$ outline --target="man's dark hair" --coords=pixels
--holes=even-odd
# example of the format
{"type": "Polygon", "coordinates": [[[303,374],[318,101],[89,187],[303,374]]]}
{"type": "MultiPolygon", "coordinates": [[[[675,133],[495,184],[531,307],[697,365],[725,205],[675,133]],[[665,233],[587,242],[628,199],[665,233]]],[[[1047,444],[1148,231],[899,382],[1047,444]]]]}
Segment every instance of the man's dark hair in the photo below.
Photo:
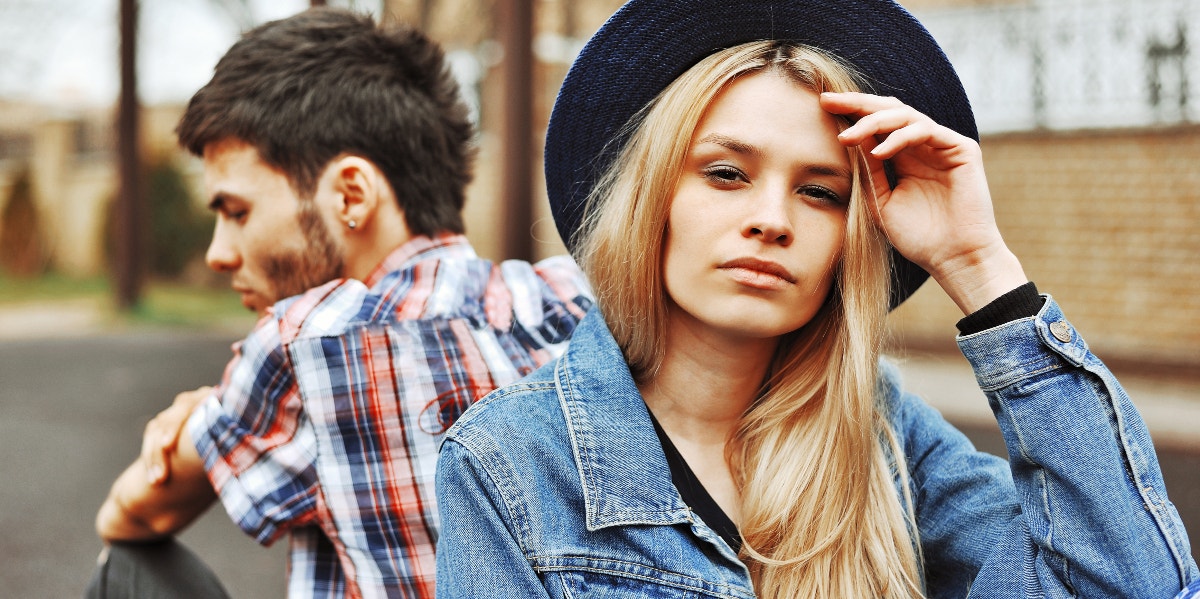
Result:
{"type": "Polygon", "coordinates": [[[377,27],[371,17],[339,9],[317,8],[249,30],[218,62],[212,79],[192,97],[177,130],[181,146],[200,157],[208,144],[235,137],[256,147],[265,162],[283,171],[302,198],[312,198],[321,171],[333,159],[343,153],[363,156],[381,169],[396,194],[411,234],[463,233],[462,211],[466,184],[470,181],[474,130],[440,47],[416,30],[405,27],[377,27]]]}

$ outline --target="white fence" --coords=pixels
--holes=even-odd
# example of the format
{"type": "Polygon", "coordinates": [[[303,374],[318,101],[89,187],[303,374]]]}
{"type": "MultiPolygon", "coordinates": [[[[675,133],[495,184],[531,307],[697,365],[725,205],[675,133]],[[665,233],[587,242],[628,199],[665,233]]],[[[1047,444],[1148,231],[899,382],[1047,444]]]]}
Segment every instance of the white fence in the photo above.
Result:
{"type": "Polygon", "coordinates": [[[1200,58],[1193,50],[1193,40],[1200,41],[1200,0],[1031,0],[1028,4],[916,11],[917,15],[943,47],[961,76],[982,133],[1029,130],[1040,128],[1062,130],[1173,125],[1200,122],[1200,58]]]}

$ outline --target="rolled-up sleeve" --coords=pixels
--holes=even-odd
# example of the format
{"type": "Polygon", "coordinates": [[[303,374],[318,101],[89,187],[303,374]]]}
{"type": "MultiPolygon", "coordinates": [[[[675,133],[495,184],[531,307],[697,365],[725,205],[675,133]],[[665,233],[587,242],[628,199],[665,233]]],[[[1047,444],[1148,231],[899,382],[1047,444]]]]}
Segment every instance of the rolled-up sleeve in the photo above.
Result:
{"type": "Polygon", "coordinates": [[[217,393],[199,406],[190,419],[187,426],[210,479],[231,519],[244,531],[261,543],[269,544],[290,528],[312,522],[315,516],[319,491],[316,472],[316,440],[312,426],[305,414],[289,358],[281,341],[278,321],[267,318],[237,347],[217,393]]]}

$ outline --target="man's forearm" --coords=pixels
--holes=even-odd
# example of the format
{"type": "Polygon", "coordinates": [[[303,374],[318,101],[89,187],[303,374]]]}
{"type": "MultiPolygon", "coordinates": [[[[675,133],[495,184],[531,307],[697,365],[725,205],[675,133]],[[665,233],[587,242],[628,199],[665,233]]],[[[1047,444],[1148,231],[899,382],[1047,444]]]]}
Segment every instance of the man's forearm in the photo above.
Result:
{"type": "Polygon", "coordinates": [[[97,532],[104,541],[130,540],[148,540],[168,536],[184,528],[209,507],[216,496],[204,472],[202,463],[186,431],[176,450],[170,456],[170,479],[160,484],[152,484],[144,459],[140,457],[123,472],[114,483],[96,518],[97,532]]]}
{"type": "Polygon", "coordinates": [[[140,476],[144,478],[146,469],[140,458],[125,470],[113,485],[96,518],[96,528],[98,533],[105,541],[126,540],[146,540],[167,535],[172,531],[163,533],[156,531],[149,521],[127,504],[124,498],[129,492],[127,488],[135,487],[131,480],[140,476]]]}

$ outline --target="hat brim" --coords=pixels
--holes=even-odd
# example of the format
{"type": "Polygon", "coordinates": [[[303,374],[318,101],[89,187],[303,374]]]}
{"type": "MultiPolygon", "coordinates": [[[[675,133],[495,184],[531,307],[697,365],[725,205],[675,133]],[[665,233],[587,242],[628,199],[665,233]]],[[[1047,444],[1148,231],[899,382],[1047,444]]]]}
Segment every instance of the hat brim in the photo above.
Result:
{"type": "MultiPolygon", "coordinates": [[[[545,145],[545,172],[548,195],[558,231],[570,251],[574,251],[587,196],[626,140],[618,138],[627,122],[683,72],[715,51],[758,40],[786,40],[817,47],[844,59],[864,75],[875,94],[894,96],[943,125],[976,140],[978,136],[970,104],[952,65],[927,30],[903,8],[889,0],[631,0],[609,19],[582,49],[564,80],[552,112],[545,145]]],[[[928,274],[893,250],[892,308],[905,300],[928,278],[928,274]]]]}

